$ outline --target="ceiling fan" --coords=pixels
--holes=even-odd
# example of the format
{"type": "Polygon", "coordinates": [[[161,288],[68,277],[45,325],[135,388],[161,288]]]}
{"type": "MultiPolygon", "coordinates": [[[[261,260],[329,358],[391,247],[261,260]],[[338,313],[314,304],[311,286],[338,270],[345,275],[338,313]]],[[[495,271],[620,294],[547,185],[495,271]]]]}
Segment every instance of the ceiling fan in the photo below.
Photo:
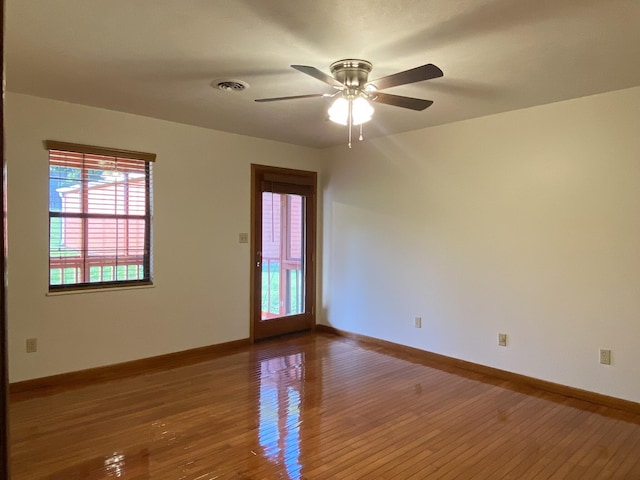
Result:
{"type": "Polygon", "coordinates": [[[372,119],[373,109],[369,102],[375,102],[409,109],[417,111],[421,111],[432,105],[434,101],[384,93],[379,90],[422,81],[444,76],[442,70],[433,64],[428,64],[369,81],[368,76],[372,69],[372,64],[366,60],[356,59],[345,59],[334,62],[330,66],[331,76],[312,66],[298,65],[290,65],[295,69],[327,84],[338,91],[331,93],[324,93],[257,99],[256,102],[268,102],[319,97],[337,98],[328,111],[330,120],[349,127],[349,148],[351,148],[351,133],[353,125],[360,126],[360,140],[362,140],[362,124],[372,119]]]}

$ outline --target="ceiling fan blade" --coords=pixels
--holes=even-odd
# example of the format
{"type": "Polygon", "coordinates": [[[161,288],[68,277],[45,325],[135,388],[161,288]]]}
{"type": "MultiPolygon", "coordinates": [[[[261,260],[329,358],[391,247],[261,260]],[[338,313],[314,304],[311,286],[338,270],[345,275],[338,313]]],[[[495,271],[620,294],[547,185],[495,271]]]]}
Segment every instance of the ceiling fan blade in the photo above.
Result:
{"type": "Polygon", "coordinates": [[[287,100],[307,98],[322,97],[326,95],[321,93],[319,94],[310,94],[293,96],[279,97],[269,98],[255,99],[256,102],[271,102],[276,101],[287,100]]]}
{"type": "Polygon", "coordinates": [[[331,86],[342,89],[344,86],[343,84],[331,76],[324,73],[316,68],[311,66],[297,65],[291,65],[291,67],[301,72],[311,76],[331,86]]]}
{"type": "Polygon", "coordinates": [[[403,96],[389,94],[378,92],[370,94],[369,99],[374,102],[386,104],[418,111],[424,110],[433,104],[433,101],[403,96]]]}
{"type": "Polygon", "coordinates": [[[427,64],[422,66],[400,72],[368,82],[367,85],[373,85],[379,90],[412,83],[418,82],[435,78],[442,77],[443,73],[441,69],[432,64],[427,64]]]}

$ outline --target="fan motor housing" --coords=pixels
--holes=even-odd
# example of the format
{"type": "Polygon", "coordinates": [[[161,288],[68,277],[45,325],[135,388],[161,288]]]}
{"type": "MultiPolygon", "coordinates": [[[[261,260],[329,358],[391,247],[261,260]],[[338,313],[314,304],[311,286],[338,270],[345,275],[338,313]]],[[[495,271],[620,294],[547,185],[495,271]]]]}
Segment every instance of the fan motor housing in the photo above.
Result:
{"type": "Polygon", "coordinates": [[[334,78],[345,85],[349,89],[359,90],[364,88],[364,86],[367,82],[368,76],[372,69],[372,64],[368,61],[357,59],[345,59],[334,62],[330,66],[330,71],[334,78]]]}

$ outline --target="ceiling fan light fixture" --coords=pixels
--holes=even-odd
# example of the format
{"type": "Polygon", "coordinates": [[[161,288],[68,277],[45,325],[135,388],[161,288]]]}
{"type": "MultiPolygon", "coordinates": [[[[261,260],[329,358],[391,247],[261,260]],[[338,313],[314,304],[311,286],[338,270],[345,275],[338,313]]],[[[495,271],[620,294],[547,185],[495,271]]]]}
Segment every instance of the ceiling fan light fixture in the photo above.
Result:
{"type": "Polygon", "coordinates": [[[374,112],[374,109],[371,105],[364,97],[359,97],[354,100],[352,104],[353,125],[359,125],[370,121],[374,112]]]}
{"type": "Polygon", "coordinates": [[[329,117],[330,121],[343,125],[347,125],[348,119],[349,101],[343,97],[338,97],[332,104],[328,110],[329,117]]]}
{"type": "Polygon", "coordinates": [[[349,119],[349,110],[351,110],[352,120],[352,125],[360,125],[369,121],[370,121],[374,112],[374,109],[365,98],[359,97],[354,100],[349,100],[343,97],[339,97],[332,104],[328,111],[329,119],[335,123],[343,125],[348,125],[349,119]]]}
{"type": "Polygon", "coordinates": [[[378,90],[419,82],[444,76],[442,70],[433,64],[428,64],[369,81],[368,76],[372,69],[372,63],[359,59],[346,59],[335,62],[330,65],[331,76],[312,66],[300,65],[291,65],[291,67],[324,83],[334,88],[337,92],[330,94],[311,94],[269,98],[255,99],[256,102],[267,102],[317,97],[338,97],[328,110],[329,117],[331,121],[348,127],[348,147],[352,148],[352,126],[360,126],[359,140],[363,140],[363,124],[371,120],[374,110],[369,101],[408,109],[416,111],[422,111],[431,105],[434,101],[378,92],[378,90]]]}

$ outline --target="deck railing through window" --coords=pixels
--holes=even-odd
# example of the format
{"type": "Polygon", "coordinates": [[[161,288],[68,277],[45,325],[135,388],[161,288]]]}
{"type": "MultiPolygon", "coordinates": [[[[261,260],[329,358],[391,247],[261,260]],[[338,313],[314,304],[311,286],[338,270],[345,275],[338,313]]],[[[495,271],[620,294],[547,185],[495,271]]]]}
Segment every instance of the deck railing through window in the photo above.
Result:
{"type": "Polygon", "coordinates": [[[82,283],[84,278],[84,270],[88,271],[89,279],[90,283],[99,282],[121,281],[144,278],[144,260],[143,256],[133,256],[129,257],[101,257],[95,258],[67,257],[63,259],[55,258],[50,258],[50,283],[53,285],[82,283]]]}
{"type": "Polygon", "coordinates": [[[279,316],[300,313],[303,309],[303,291],[302,284],[304,274],[302,260],[292,260],[282,261],[276,257],[262,257],[262,319],[274,318],[279,316]]]}

